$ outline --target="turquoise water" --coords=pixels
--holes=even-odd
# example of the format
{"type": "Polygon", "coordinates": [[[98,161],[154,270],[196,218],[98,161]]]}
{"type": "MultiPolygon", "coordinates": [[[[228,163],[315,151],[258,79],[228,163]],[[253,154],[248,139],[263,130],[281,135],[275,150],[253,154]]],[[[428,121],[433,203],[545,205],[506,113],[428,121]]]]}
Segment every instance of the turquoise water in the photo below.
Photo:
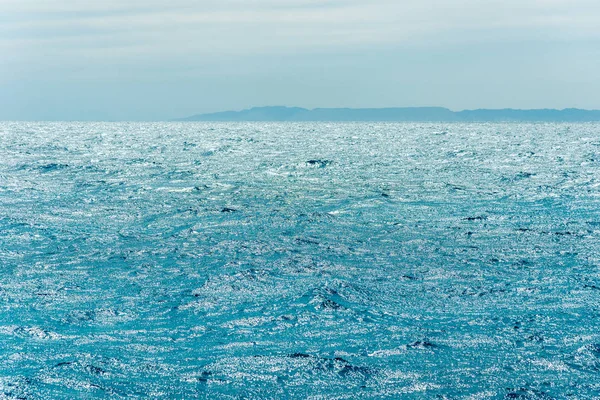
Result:
{"type": "Polygon", "coordinates": [[[600,395],[600,124],[586,124],[201,123],[0,123],[0,399],[127,398],[500,399],[593,399],[600,395]]]}

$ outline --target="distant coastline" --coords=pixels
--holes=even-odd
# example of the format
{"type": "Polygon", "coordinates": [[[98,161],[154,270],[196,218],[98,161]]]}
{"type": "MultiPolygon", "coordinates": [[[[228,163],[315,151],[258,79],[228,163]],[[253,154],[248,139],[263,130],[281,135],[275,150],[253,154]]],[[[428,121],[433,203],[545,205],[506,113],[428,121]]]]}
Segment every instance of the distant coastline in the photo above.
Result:
{"type": "Polygon", "coordinates": [[[265,121],[343,121],[347,122],[358,121],[382,122],[386,121],[407,122],[589,122],[600,121],[600,110],[587,110],[574,108],[562,109],[482,109],[455,111],[441,107],[372,108],[322,108],[310,109],[295,107],[274,106],[272,107],[256,107],[240,111],[228,111],[204,114],[199,114],[184,118],[177,119],[174,121],[265,121]]]}

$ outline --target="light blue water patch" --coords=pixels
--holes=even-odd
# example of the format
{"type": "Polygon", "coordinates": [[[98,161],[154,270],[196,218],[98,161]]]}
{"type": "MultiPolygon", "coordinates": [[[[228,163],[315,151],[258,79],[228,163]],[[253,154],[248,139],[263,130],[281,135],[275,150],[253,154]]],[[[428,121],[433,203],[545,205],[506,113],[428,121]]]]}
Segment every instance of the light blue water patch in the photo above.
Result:
{"type": "Polygon", "coordinates": [[[600,125],[592,124],[198,123],[0,123],[0,399],[104,398],[282,398],[531,399],[598,398],[600,384],[600,125]]]}

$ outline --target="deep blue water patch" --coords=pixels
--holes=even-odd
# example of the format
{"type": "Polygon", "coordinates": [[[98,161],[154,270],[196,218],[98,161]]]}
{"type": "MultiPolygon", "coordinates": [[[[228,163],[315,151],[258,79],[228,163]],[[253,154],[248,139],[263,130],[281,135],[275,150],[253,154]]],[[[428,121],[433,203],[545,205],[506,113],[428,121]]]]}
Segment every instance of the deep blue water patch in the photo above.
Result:
{"type": "Polygon", "coordinates": [[[0,123],[0,398],[286,398],[593,399],[600,391],[600,124],[216,123],[0,123]]]}

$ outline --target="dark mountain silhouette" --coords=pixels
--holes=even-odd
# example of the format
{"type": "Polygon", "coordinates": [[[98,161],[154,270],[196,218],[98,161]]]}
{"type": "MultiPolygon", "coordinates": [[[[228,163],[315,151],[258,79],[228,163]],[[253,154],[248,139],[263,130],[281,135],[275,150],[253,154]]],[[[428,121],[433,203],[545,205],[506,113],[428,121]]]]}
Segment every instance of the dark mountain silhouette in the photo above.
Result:
{"type": "Polygon", "coordinates": [[[600,110],[587,110],[571,108],[562,110],[552,109],[534,109],[530,110],[512,109],[487,109],[467,110],[455,112],[445,108],[439,107],[380,108],[318,108],[310,110],[306,108],[275,106],[273,107],[257,107],[240,111],[229,111],[206,114],[201,114],[181,119],[177,121],[403,121],[426,122],[581,122],[600,121],[600,110]]]}

